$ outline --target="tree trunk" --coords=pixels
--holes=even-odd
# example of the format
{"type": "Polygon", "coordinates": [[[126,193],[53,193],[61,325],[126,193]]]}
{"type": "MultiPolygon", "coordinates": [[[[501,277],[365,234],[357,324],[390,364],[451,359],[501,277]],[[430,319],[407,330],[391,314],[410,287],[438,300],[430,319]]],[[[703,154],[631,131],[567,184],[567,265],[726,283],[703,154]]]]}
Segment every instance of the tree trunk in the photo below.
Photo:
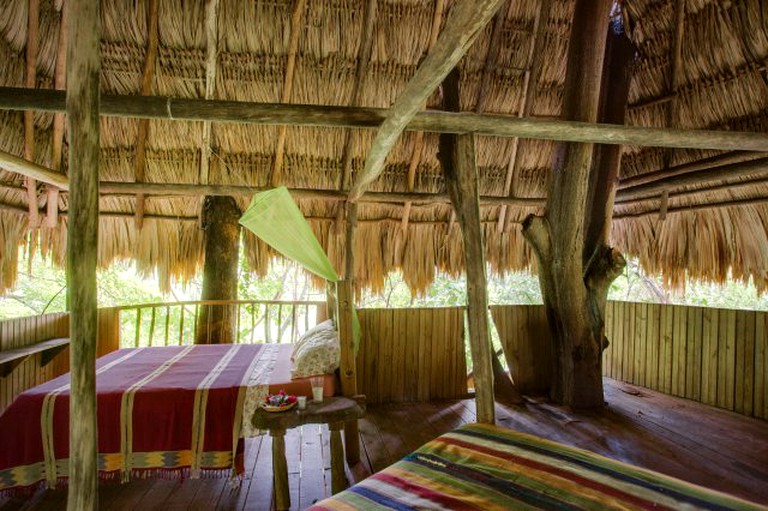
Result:
{"type": "MultiPolygon", "coordinates": [[[[578,408],[598,407],[604,405],[602,379],[602,352],[607,345],[604,335],[604,310],[608,287],[625,265],[623,257],[607,245],[620,151],[587,144],[560,144],[556,151],[545,217],[530,216],[523,222],[523,233],[538,257],[540,282],[553,342],[555,367],[550,394],[555,401],[578,408]]],[[[623,122],[628,86],[628,64],[632,55],[631,47],[623,43],[625,36],[616,34],[611,27],[606,38],[606,22],[611,5],[609,1],[577,0],[568,58],[563,115],[566,120],[594,122],[601,118],[614,122],[623,122]]]]}
{"type": "MultiPolygon", "coordinates": [[[[202,300],[237,300],[237,283],[239,256],[239,241],[240,227],[238,222],[241,213],[233,197],[217,196],[207,196],[203,208],[203,227],[205,231],[205,258],[203,276],[202,300]]],[[[196,327],[196,344],[207,344],[230,343],[236,339],[235,331],[236,321],[236,305],[202,305],[196,327]]]]}

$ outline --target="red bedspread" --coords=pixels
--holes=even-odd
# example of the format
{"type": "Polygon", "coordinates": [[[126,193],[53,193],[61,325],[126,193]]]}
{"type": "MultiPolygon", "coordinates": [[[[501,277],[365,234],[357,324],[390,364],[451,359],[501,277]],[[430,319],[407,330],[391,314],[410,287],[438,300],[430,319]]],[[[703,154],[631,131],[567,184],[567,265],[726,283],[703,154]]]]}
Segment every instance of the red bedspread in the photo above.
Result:
{"type": "MultiPolygon", "coordinates": [[[[104,479],[147,475],[153,472],[164,471],[172,474],[197,476],[213,471],[242,471],[242,440],[240,436],[242,410],[245,388],[264,345],[196,345],[159,348],[122,349],[100,358],[97,362],[97,398],[99,475],[104,479]]],[[[68,475],[69,374],[23,392],[0,417],[0,438],[4,439],[0,453],[0,494],[33,488],[46,480],[51,487],[68,475]]]]}

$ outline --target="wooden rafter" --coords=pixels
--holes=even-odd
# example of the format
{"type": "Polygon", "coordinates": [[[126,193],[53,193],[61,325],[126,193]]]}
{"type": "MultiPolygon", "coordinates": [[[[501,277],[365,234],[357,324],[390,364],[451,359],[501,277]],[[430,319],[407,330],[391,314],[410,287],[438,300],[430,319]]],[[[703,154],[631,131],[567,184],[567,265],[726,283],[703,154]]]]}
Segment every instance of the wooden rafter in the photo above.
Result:
{"type": "MultiPolygon", "coordinates": [[[[146,13],[148,30],[146,55],[144,63],[140,88],[140,95],[145,96],[150,94],[156,66],[159,34],[158,33],[158,8],[159,0],[149,0],[146,13]]],[[[134,164],[134,180],[142,183],[145,179],[146,153],[146,144],[149,131],[149,119],[141,119],[139,123],[134,164]]],[[[143,224],[144,208],[144,197],[143,193],[137,193],[135,211],[136,217],[136,227],[140,230],[143,224]]]]}
{"type": "Polygon", "coordinates": [[[466,52],[485,25],[489,22],[504,0],[466,0],[455,5],[438,40],[433,49],[427,56],[394,104],[379,130],[369,151],[365,166],[351,190],[349,195],[351,202],[359,199],[369,186],[382,172],[386,158],[399,136],[420,109],[429,96],[466,52]]]}
{"type": "MultiPolygon", "coordinates": [[[[424,141],[424,132],[416,132],[413,146],[413,150],[407,174],[407,192],[414,192],[416,172],[421,161],[421,157],[424,141]]],[[[435,9],[431,26],[427,51],[431,51],[435,44],[439,35],[442,20],[445,8],[445,0],[436,0],[435,9]]],[[[411,201],[405,203],[402,215],[402,224],[401,228],[404,235],[407,233],[411,206],[411,201]]]]}
{"type": "Polygon", "coordinates": [[[652,172],[645,173],[622,179],[617,187],[620,190],[646,184],[670,177],[681,175],[724,165],[740,163],[756,159],[766,154],[759,152],[737,151],[730,152],[707,158],[652,172]]]}
{"type": "MultiPolygon", "coordinates": [[[[295,0],[295,3],[291,18],[291,29],[286,66],[285,77],[281,99],[281,103],[289,103],[291,100],[295,71],[295,64],[298,51],[298,46],[306,3],[306,0],[295,0]]],[[[282,125],[279,130],[275,149],[274,164],[270,181],[273,186],[279,186],[282,181],[285,142],[287,133],[287,126],[282,125]]]]}
{"type": "MultiPolygon", "coordinates": [[[[668,208],[668,213],[689,212],[755,205],[768,204],[768,197],[751,197],[742,199],[734,199],[714,202],[710,201],[704,201],[682,206],[675,206],[668,208]]],[[[199,222],[199,216],[147,214],[144,219],[185,222],[199,222]]],[[[614,220],[659,215],[659,207],[655,205],[649,209],[634,213],[620,213],[612,215],[614,220]]],[[[384,222],[400,224],[400,220],[389,217],[369,218],[357,221],[359,225],[369,225],[384,222]]],[[[133,214],[129,213],[112,211],[99,211],[99,218],[133,218],[133,214]]],[[[0,203],[1,210],[24,215],[28,215],[28,208],[0,203]]],[[[309,221],[336,222],[335,216],[322,216],[310,215],[305,217],[309,221]]],[[[445,225],[446,220],[432,220],[420,221],[412,220],[411,224],[441,226],[445,225]]],[[[496,220],[482,221],[482,225],[496,225],[496,220]]],[[[58,214],[66,218],[69,213],[65,211],[58,214]]]]}
{"type": "MultiPolygon", "coordinates": [[[[696,163],[696,171],[670,175],[662,179],[619,190],[616,195],[616,205],[625,206],[655,198],[661,190],[670,189],[670,198],[695,197],[704,193],[765,183],[768,178],[768,158],[759,158],[746,162],[738,161],[721,163],[717,161],[708,165],[696,163]],[[683,187],[692,185],[706,186],[695,190],[684,190],[683,187]]],[[[259,187],[231,185],[205,185],[178,183],[159,183],[115,182],[102,181],[100,187],[102,195],[133,195],[141,191],[147,196],[165,197],[170,196],[240,195],[250,195],[264,189],[259,187]]],[[[0,167],[34,179],[66,192],[70,189],[67,176],[0,150],[0,167]]],[[[361,198],[361,202],[382,203],[398,203],[409,202],[423,204],[444,204],[450,202],[445,194],[405,192],[370,192],[361,198]]],[[[524,198],[489,196],[480,196],[481,206],[496,207],[505,205],[509,207],[536,208],[545,206],[545,198],[524,198]]],[[[345,201],[346,193],[338,190],[322,190],[294,188],[289,190],[298,198],[334,201],[345,201]]]]}
{"type": "MultiPolygon", "coordinates": [[[[683,80],[683,65],[682,46],[685,23],[685,16],[686,0],[681,0],[674,5],[676,5],[674,38],[671,50],[671,65],[669,85],[669,92],[674,95],[671,100],[667,105],[666,114],[666,127],[673,127],[678,124],[679,110],[679,104],[677,91],[683,80]]],[[[666,169],[670,167],[674,153],[672,149],[668,149],[664,151],[664,168],[666,169]]]]}
{"type": "MultiPolygon", "coordinates": [[[[206,69],[205,92],[205,99],[209,100],[214,98],[217,70],[218,44],[218,0],[209,0],[206,4],[205,22],[206,44],[206,69]]],[[[200,184],[207,185],[209,182],[209,172],[211,151],[212,123],[209,121],[204,121],[202,128],[202,134],[200,144],[200,159],[199,180],[200,184]]]]}
{"type": "MultiPolygon", "coordinates": [[[[363,30],[361,42],[358,52],[356,71],[351,106],[359,106],[362,94],[364,79],[367,75],[372,54],[374,29],[378,14],[378,0],[367,0],[363,23],[363,30]]],[[[339,189],[343,191],[348,191],[350,186],[353,155],[353,134],[351,130],[346,130],[345,141],[342,153],[342,168],[339,189]]],[[[337,235],[341,235],[345,208],[341,206],[337,210],[337,220],[335,224],[335,231],[337,235]]]]}
{"type": "MultiPolygon", "coordinates": [[[[539,81],[544,57],[543,46],[552,0],[541,0],[539,4],[534,19],[532,40],[527,58],[528,67],[524,75],[518,118],[529,117],[532,111],[535,88],[539,81]]],[[[504,195],[509,196],[513,191],[514,178],[520,163],[520,154],[519,149],[520,137],[515,137],[512,141],[512,147],[506,171],[504,185],[504,195]]],[[[508,230],[510,223],[507,216],[507,207],[503,206],[500,210],[497,227],[497,231],[508,230]]]]}
{"type": "Polygon", "coordinates": [[[626,202],[660,194],[666,190],[694,185],[716,184],[724,180],[733,180],[745,178],[768,177],[768,158],[760,158],[747,162],[736,163],[717,166],[686,174],[671,176],[646,184],[620,190],[617,194],[617,202],[626,202]]]}
{"type": "MultiPolygon", "coordinates": [[[[59,29],[54,77],[54,89],[63,90],[66,84],[66,59],[67,37],[69,24],[68,17],[68,9],[62,7],[59,29]]],[[[51,166],[51,170],[55,172],[61,172],[61,165],[65,117],[63,113],[55,113],[53,118],[52,133],[51,166]]],[[[46,227],[56,227],[58,223],[59,189],[49,184],[47,192],[47,208],[45,222],[46,227]]]]}
{"type": "Polygon", "coordinates": [[[24,176],[28,179],[39,181],[59,188],[67,191],[69,187],[68,177],[38,164],[28,159],[20,158],[10,153],[0,150],[0,167],[12,172],[14,172],[24,176]]]}
{"type": "MultiPolygon", "coordinates": [[[[39,42],[39,0],[28,0],[28,18],[27,31],[26,54],[25,86],[32,89],[36,88],[36,72],[39,42]]],[[[34,111],[24,111],[24,158],[31,161],[35,160],[35,136],[34,111]]],[[[34,178],[28,177],[25,183],[27,191],[27,198],[29,210],[29,230],[35,229],[39,223],[37,188],[37,183],[34,178]]]]}
{"type": "MultiPolygon", "coordinates": [[[[406,124],[406,130],[461,134],[466,133],[497,137],[514,137],[561,141],[644,146],[768,152],[768,134],[763,133],[626,126],[552,119],[520,118],[515,116],[425,111],[416,113],[406,124]]],[[[377,129],[391,113],[390,109],[315,105],[288,105],[230,101],[153,97],[101,95],[101,114],[105,116],[193,121],[235,122],[265,125],[299,125],[323,127],[377,129]]],[[[21,111],[30,109],[49,112],[64,111],[64,91],[0,87],[0,109],[21,111]]]]}
{"type": "MultiPolygon", "coordinates": [[[[363,24],[363,33],[358,54],[355,76],[355,82],[351,106],[355,107],[360,105],[364,80],[367,75],[372,54],[374,30],[378,14],[378,4],[377,0],[367,0],[363,24]]],[[[347,131],[343,153],[342,177],[340,184],[340,190],[348,190],[350,186],[353,148],[352,143],[353,138],[351,131],[347,131]]]]}
{"type": "MultiPolygon", "coordinates": [[[[768,197],[754,197],[750,198],[725,200],[716,202],[710,201],[704,201],[688,205],[683,205],[666,208],[666,214],[675,213],[685,213],[697,211],[737,207],[755,205],[760,205],[768,203],[768,197]]],[[[657,206],[647,210],[634,213],[627,213],[615,214],[613,217],[614,220],[629,218],[636,218],[648,216],[655,216],[659,214],[659,208],[657,206]]]]}

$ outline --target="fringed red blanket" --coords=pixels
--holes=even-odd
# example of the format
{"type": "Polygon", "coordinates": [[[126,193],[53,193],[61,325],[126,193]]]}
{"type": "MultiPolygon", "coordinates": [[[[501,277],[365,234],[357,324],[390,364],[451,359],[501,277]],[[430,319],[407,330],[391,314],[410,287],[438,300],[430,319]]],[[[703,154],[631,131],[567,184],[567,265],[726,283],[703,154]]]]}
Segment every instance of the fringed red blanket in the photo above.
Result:
{"type": "MultiPolygon", "coordinates": [[[[133,477],[162,476],[195,477],[210,475],[243,474],[242,416],[249,385],[265,383],[253,376],[269,372],[259,367],[270,350],[263,345],[196,345],[156,348],[121,349],[97,360],[97,399],[99,476],[103,479],[127,480],[133,477]]],[[[22,393],[0,417],[0,437],[4,440],[0,453],[0,495],[32,490],[45,481],[51,487],[67,478],[69,451],[69,373],[22,393]]],[[[267,393],[265,386],[258,394],[267,393]]]]}

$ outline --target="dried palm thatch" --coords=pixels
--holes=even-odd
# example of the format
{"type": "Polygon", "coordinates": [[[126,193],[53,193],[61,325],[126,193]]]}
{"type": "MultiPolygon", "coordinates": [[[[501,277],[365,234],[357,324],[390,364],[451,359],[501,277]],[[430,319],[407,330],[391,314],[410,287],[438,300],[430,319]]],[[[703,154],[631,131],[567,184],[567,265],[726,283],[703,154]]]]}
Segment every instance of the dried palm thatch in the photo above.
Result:
{"type": "MultiPolygon", "coordinates": [[[[306,2],[293,27],[295,2],[287,0],[235,0],[218,3],[215,70],[207,64],[206,0],[159,1],[157,66],[152,76],[143,77],[150,39],[149,0],[102,1],[102,92],[127,95],[141,94],[142,79],[149,78],[151,95],[204,99],[208,85],[214,99],[269,102],[390,107],[429,50],[431,27],[442,25],[454,2],[438,12],[438,0],[378,0],[373,27],[370,61],[364,76],[356,77],[364,45],[367,0],[322,0],[306,2]],[[291,52],[292,31],[299,30],[295,54],[291,52]]],[[[768,11],[761,0],[624,0],[624,10],[639,57],[631,87],[627,123],[640,126],[723,129],[764,132],[768,126],[768,11]],[[673,79],[675,37],[681,37],[681,75],[673,79]],[[685,4],[682,32],[675,27],[675,13],[685,4]]],[[[638,257],[647,272],[662,272],[668,285],[680,286],[686,276],[720,282],[731,272],[736,279],[753,279],[759,290],[768,290],[768,181],[740,177],[719,182],[672,187],[665,205],[659,195],[617,202],[612,240],[623,252],[638,257]]],[[[496,37],[489,24],[460,64],[462,110],[518,115],[526,95],[530,97],[532,116],[549,117],[560,115],[573,0],[555,0],[542,22],[541,56],[530,56],[539,1],[521,0],[504,4],[496,37]],[[527,86],[526,72],[540,64],[538,80],[527,86]]],[[[282,127],[227,123],[212,123],[207,183],[269,187],[276,160],[282,161],[279,181],[290,188],[339,190],[346,171],[353,179],[361,170],[374,135],[371,130],[288,127],[280,144],[282,127]]],[[[462,241],[445,200],[433,203],[361,203],[355,270],[358,285],[379,290],[387,272],[400,268],[413,291],[425,290],[438,269],[456,275],[463,271],[462,241]]],[[[101,200],[99,263],[105,266],[118,259],[133,258],[143,272],[157,272],[163,285],[195,275],[202,262],[203,234],[199,227],[200,198],[147,194],[140,203],[134,195],[104,194],[101,200]],[[137,212],[145,217],[140,229],[136,221],[137,212]]],[[[103,117],[101,180],[134,182],[139,150],[144,152],[144,182],[200,184],[206,127],[204,122],[149,120],[145,148],[138,147],[140,120],[103,117]]],[[[481,196],[542,199],[546,196],[553,142],[477,137],[481,196]]],[[[58,195],[56,227],[27,225],[28,198],[21,176],[0,170],[0,291],[14,284],[18,247],[36,239],[34,247],[59,262],[65,259],[68,195],[58,195]]],[[[443,194],[445,189],[437,158],[437,135],[408,132],[398,141],[372,191],[407,192],[412,171],[412,191],[443,194]]],[[[482,206],[487,259],[495,273],[530,268],[535,264],[518,225],[536,206],[509,206],[502,222],[500,204],[482,206]]],[[[0,86],[24,85],[27,36],[27,1],[0,0],[0,86]]],[[[619,188],[629,187],[629,179],[719,155],[717,151],[625,147],[619,188]]],[[[298,203],[337,268],[343,268],[345,248],[338,201],[303,199],[298,203]]],[[[39,88],[52,88],[61,18],[60,2],[40,0],[39,50],[36,79],[39,88]]],[[[24,152],[23,115],[0,111],[0,149],[20,156],[24,152]]],[[[53,115],[35,114],[35,162],[52,167],[53,115]]],[[[266,272],[274,252],[249,234],[243,234],[245,252],[255,271],[266,272]]],[[[49,197],[41,187],[37,206],[44,217],[49,197]]],[[[426,105],[438,109],[442,100],[438,90],[426,105]]],[[[250,197],[236,197],[243,209],[250,197]]],[[[66,173],[66,142],[62,170],[66,173]]]]}

